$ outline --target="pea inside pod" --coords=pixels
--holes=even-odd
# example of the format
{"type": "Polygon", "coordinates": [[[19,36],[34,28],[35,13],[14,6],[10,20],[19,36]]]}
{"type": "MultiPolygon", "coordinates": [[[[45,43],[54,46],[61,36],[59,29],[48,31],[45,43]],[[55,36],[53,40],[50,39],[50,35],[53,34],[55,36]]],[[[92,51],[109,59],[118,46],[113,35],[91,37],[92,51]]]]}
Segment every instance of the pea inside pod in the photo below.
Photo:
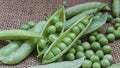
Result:
{"type": "MultiPolygon", "coordinates": [[[[72,47],[72,46],[82,35],[88,27],[89,26],[92,20],[92,19],[90,19],[90,17],[87,16],[87,17],[84,17],[80,19],[73,25],[67,30],[64,33],[62,33],[63,34],[58,37],[58,39],[56,40],[50,46],[47,51],[45,53],[43,57],[43,63],[49,63],[54,61],[63,55],[65,53],[72,47]],[[79,33],[75,33],[76,37],[72,40],[72,38],[71,37],[68,37],[69,33],[73,32],[74,34],[73,29],[74,27],[78,26],[80,30],[81,29],[78,25],[79,23],[84,23],[82,22],[84,19],[89,20],[87,25],[85,25],[85,28],[83,30],[79,31],[79,33]],[[55,48],[55,47],[58,47],[59,46],[58,43],[64,43],[64,46],[68,46],[64,48],[63,50],[61,50],[62,51],[55,55],[55,56],[49,59],[45,59],[46,57],[48,57],[50,51],[52,51],[54,47],[55,48]],[[65,41],[64,38],[67,38],[67,39],[71,40],[70,42],[69,41],[65,41]],[[90,19],[90,20],[89,19],[90,19]]],[[[60,48],[59,49],[60,49],[60,48]]]]}
{"type": "Polygon", "coordinates": [[[47,41],[45,42],[40,42],[40,39],[37,44],[37,48],[38,56],[40,56],[44,54],[44,52],[49,46],[53,41],[54,43],[54,39],[55,41],[62,32],[63,32],[64,28],[65,20],[65,16],[64,7],[61,8],[52,15],[47,22],[47,23],[43,29],[41,35],[44,36],[44,41],[47,41]],[[41,46],[45,46],[43,47],[41,49],[41,46]],[[42,44],[43,43],[45,44],[42,44]]]}

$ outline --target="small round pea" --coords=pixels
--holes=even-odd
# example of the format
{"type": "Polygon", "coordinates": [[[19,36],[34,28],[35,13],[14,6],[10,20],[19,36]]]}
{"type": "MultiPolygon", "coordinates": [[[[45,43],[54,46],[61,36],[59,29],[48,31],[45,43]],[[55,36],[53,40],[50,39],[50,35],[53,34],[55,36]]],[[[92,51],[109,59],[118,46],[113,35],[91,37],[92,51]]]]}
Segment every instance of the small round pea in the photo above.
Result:
{"type": "Polygon", "coordinates": [[[82,42],[81,40],[78,40],[76,43],[80,45],[82,42]]]}
{"type": "Polygon", "coordinates": [[[109,43],[107,38],[103,37],[102,36],[99,40],[99,43],[103,46],[108,44],[109,43]]]}
{"type": "Polygon", "coordinates": [[[108,27],[106,31],[108,33],[113,33],[115,29],[115,28],[111,26],[112,27],[108,27]]]}
{"type": "Polygon", "coordinates": [[[76,58],[81,58],[85,56],[85,54],[83,52],[79,51],[76,53],[76,58]]]}
{"type": "Polygon", "coordinates": [[[97,52],[96,50],[96,54],[101,60],[104,56],[104,52],[102,50],[98,50],[97,52]]]}
{"type": "Polygon", "coordinates": [[[108,54],[107,54],[102,58],[109,60],[111,63],[113,60],[113,59],[112,55],[108,54]]]}
{"type": "Polygon", "coordinates": [[[80,28],[78,26],[74,26],[72,30],[72,32],[76,34],[80,33],[80,28]]]}
{"type": "Polygon", "coordinates": [[[115,28],[120,27],[120,23],[116,23],[115,26],[115,28]]]}
{"type": "Polygon", "coordinates": [[[98,51],[101,47],[99,43],[98,42],[94,42],[91,44],[91,48],[96,51],[97,49],[98,51]]]}
{"type": "Polygon", "coordinates": [[[62,62],[63,60],[63,58],[61,57],[57,59],[56,62],[62,62]]]}
{"type": "Polygon", "coordinates": [[[67,53],[66,58],[68,60],[74,60],[75,59],[75,55],[72,53],[67,53]]]}
{"type": "Polygon", "coordinates": [[[24,26],[23,24],[20,28],[20,29],[25,30],[31,29],[30,28],[26,23],[24,26]]]}
{"type": "Polygon", "coordinates": [[[90,57],[90,60],[93,62],[99,62],[100,60],[98,56],[94,55],[90,57]]]}
{"type": "Polygon", "coordinates": [[[100,63],[103,68],[106,68],[110,66],[110,62],[106,59],[103,59],[103,61],[102,59],[100,63]]]}
{"type": "Polygon", "coordinates": [[[37,24],[36,23],[32,21],[31,21],[26,24],[30,25],[28,26],[32,28],[33,27],[37,24]]]}
{"type": "Polygon", "coordinates": [[[109,45],[104,45],[106,46],[102,46],[104,47],[102,48],[104,52],[104,53],[108,54],[112,51],[112,47],[109,45]]]}
{"type": "Polygon", "coordinates": [[[98,32],[97,31],[93,32],[90,34],[94,36],[98,35],[98,32]]]}
{"type": "Polygon", "coordinates": [[[115,35],[111,33],[107,35],[107,40],[108,38],[109,42],[114,42],[115,40],[115,35]]]}
{"type": "Polygon", "coordinates": [[[75,48],[71,48],[69,51],[69,53],[74,53],[75,55],[76,51],[75,48]]]}
{"type": "Polygon", "coordinates": [[[37,44],[40,48],[44,48],[45,47],[47,42],[45,42],[47,41],[43,39],[39,39],[37,43],[37,44]]]}
{"type": "Polygon", "coordinates": [[[85,26],[86,25],[89,23],[87,19],[83,19],[82,22],[85,26]]]}
{"type": "Polygon", "coordinates": [[[61,52],[60,48],[56,47],[55,46],[52,50],[52,51],[55,56],[59,54],[61,52]]]}
{"type": "Polygon", "coordinates": [[[85,54],[88,59],[95,54],[94,53],[92,50],[87,50],[85,53],[85,54]]]}
{"type": "Polygon", "coordinates": [[[82,47],[86,50],[90,49],[90,43],[88,42],[83,42],[82,45],[82,47]]]}
{"type": "Polygon", "coordinates": [[[54,24],[58,22],[59,21],[59,17],[58,16],[54,16],[53,18],[53,22],[54,24]]]}
{"type": "Polygon", "coordinates": [[[101,34],[97,34],[96,37],[97,41],[98,40],[102,37],[106,37],[104,35],[100,33],[101,34]]]}
{"type": "Polygon", "coordinates": [[[79,45],[75,43],[72,47],[76,49],[79,45]]]}
{"type": "Polygon", "coordinates": [[[81,31],[82,30],[85,28],[85,25],[81,23],[78,24],[78,25],[81,31]]]}
{"type": "Polygon", "coordinates": [[[61,30],[63,27],[63,23],[62,22],[58,22],[55,24],[57,31],[61,31],[61,30]]]}
{"type": "Polygon", "coordinates": [[[50,34],[50,36],[48,37],[50,41],[50,42],[54,42],[54,40],[56,40],[58,38],[56,34],[50,34]]]}
{"type": "Polygon", "coordinates": [[[58,45],[56,46],[62,50],[64,50],[67,46],[65,43],[61,42],[57,44],[58,45]]]}
{"type": "Polygon", "coordinates": [[[46,57],[44,58],[46,59],[50,59],[54,57],[54,54],[50,51],[46,57]]]}
{"type": "Polygon", "coordinates": [[[107,22],[111,22],[113,18],[112,15],[108,14],[107,17],[107,22]]]}
{"type": "Polygon", "coordinates": [[[120,18],[115,18],[114,21],[116,23],[120,23],[120,18]]]}
{"type": "Polygon", "coordinates": [[[89,60],[84,60],[82,64],[82,68],[91,68],[92,66],[92,62],[89,60]]]}
{"type": "Polygon", "coordinates": [[[76,34],[74,33],[69,33],[68,36],[68,38],[69,36],[72,40],[76,38],[76,34]]]}
{"type": "Polygon", "coordinates": [[[92,35],[90,36],[89,37],[89,41],[91,42],[95,42],[96,41],[96,37],[92,35]]]}
{"type": "Polygon", "coordinates": [[[120,31],[119,30],[116,30],[112,33],[114,34],[116,39],[120,38],[120,31]]]}
{"type": "Polygon", "coordinates": [[[84,50],[85,49],[81,46],[77,46],[76,49],[76,51],[80,51],[83,52],[84,50]]]}
{"type": "Polygon", "coordinates": [[[117,30],[120,31],[120,27],[118,27],[117,30]]]}
{"type": "Polygon", "coordinates": [[[93,64],[92,68],[101,68],[101,67],[100,63],[97,62],[93,63],[93,64]]]}
{"type": "Polygon", "coordinates": [[[56,31],[56,27],[54,25],[50,25],[47,29],[47,33],[55,33],[56,31]]]}
{"type": "Polygon", "coordinates": [[[63,41],[66,45],[69,45],[72,41],[73,40],[69,37],[65,37],[64,36],[63,41]]]}

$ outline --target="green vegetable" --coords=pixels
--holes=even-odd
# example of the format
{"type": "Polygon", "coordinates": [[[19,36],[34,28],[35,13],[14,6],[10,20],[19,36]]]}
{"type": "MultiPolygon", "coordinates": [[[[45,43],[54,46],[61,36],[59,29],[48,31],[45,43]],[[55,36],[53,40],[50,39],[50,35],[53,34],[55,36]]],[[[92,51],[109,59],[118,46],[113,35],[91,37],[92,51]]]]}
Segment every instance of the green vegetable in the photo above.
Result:
{"type": "Polygon", "coordinates": [[[66,55],[66,59],[69,60],[74,60],[75,58],[75,57],[74,53],[67,53],[66,55]]]}
{"type": "Polygon", "coordinates": [[[20,28],[20,29],[25,30],[26,30],[30,29],[29,25],[25,24],[26,25],[22,25],[20,28]]]}
{"type": "Polygon", "coordinates": [[[84,49],[82,46],[77,46],[76,49],[76,51],[82,51],[83,53],[84,49]]]}
{"type": "Polygon", "coordinates": [[[115,29],[116,28],[120,27],[120,23],[116,23],[115,25],[115,29]]]}
{"type": "Polygon", "coordinates": [[[84,57],[71,61],[58,62],[45,65],[41,65],[29,67],[32,68],[49,68],[47,67],[52,68],[57,68],[55,67],[60,68],[79,68],[83,62],[84,61],[84,57]]]}
{"type": "Polygon", "coordinates": [[[90,36],[89,37],[89,41],[91,42],[95,42],[96,41],[96,37],[92,35],[90,36]]]}
{"type": "Polygon", "coordinates": [[[79,58],[81,58],[85,56],[85,54],[83,52],[79,51],[76,53],[76,57],[79,58]]]}
{"type": "Polygon", "coordinates": [[[91,56],[90,60],[93,62],[99,62],[100,60],[98,56],[94,55],[92,56],[91,56]]]}
{"type": "Polygon", "coordinates": [[[97,49],[98,51],[101,47],[99,43],[98,42],[94,42],[91,44],[91,48],[96,51],[97,49]]]}
{"type": "Polygon", "coordinates": [[[98,50],[97,52],[96,50],[96,54],[101,60],[104,56],[104,52],[102,50],[98,50]]]}
{"type": "Polygon", "coordinates": [[[120,18],[118,17],[114,19],[114,23],[117,24],[115,23],[120,23],[120,18]]]}
{"type": "Polygon", "coordinates": [[[102,58],[109,60],[111,63],[113,60],[113,58],[111,54],[107,54],[102,58]]]}
{"type": "Polygon", "coordinates": [[[75,55],[76,51],[75,48],[71,48],[69,51],[70,53],[74,53],[75,55]]]}
{"type": "Polygon", "coordinates": [[[110,66],[106,68],[119,68],[120,67],[120,63],[115,63],[117,64],[113,64],[110,66]]]}
{"type": "Polygon", "coordinates": [[[106,31],[108,33],[113,33],[115,29],[115,28],[111,26],[112,27],[108,27],[106,31]]]}
{"type": "Polygon", "coordinates": [[[92,50],[87,50],[85,53],[85,55],[88,59],[95,54],[94,53],[92,50]]]}
{"type": "Polygon", "coordinates": [[[106,59],[103,59],[103,61],[102,59],[100,63],[103,68],[109,67],[110,66],[110,62],[106,59]]]}
{"type": "Polygon", "coordinates": [[[90,49],[90,43],[88,42],[84,42],[80,45],[82,45],[82,47],[86,50],[90,49]]]}
{"type": "Polygon", "coordinates": [[[114,34],[116,39],[120,38],[120,31],[119,30],[116,30],[112,33],[114,34]]]}
{"type": "Polygon", "coordinates": [[[107,35],[107,38],[109,42],[114,42],[115,40],[115,35],[111,33],[107,35]]]}
{"type": "Polygon", "coordinates": [[[104,37],[102,37],[99,39],[99,43],[103,46],[108,44],[108,39],[104,37]]]}
{"type": "Polygon", "coordinates": [[[100,63],[96,62],[94,64],[93,62],[93,67],[91,68],[101,68],[101,67],[100,63]]]}
{"type": "Polygon", "coordinates": [[[96,39],[98,40],[103,37],[106,37],[101,33],[100,33],[96,35],[96,39]]]}
{"type": "Polygon", "coordinates": [[[30,25],[28,26],[32,28],[33,27],[37,24],[36,23],[32,21],[31,21],[26,24],[30,25]]]}
{"type": "Polygon", "coordinates": [[[92,66],[92,62],[89,60],[84,60],[82,64],[82,68],[91,68],[92,66]]]}
{"type": "Polygon", "coordinates": [[[104,53],[105,53],[109,54],[112,50],[112,47],[110,45],[106,45],[102,47],[104,48],[103,49],[104,53]]]}
{"type": "Polygon", "coordinates": [[[108,14],[107,17],[107,22],[111,22],[113,18],[112,15],[108,14]]]}
{"type": "Polygon", "coordinates": [[[82,42],[81,40],[78,40],[76,43],[80,45],[82,42]]]}

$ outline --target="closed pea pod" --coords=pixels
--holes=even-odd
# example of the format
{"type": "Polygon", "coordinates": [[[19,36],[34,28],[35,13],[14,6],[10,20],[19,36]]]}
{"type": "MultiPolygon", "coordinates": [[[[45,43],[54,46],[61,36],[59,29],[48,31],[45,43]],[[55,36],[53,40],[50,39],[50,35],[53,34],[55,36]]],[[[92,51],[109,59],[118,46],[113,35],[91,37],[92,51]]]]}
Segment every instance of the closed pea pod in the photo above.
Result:
{"type": "Polygon", "coordinates": [[[72,32],[73,27],[77,26],[79,23],[82,23],[80,22],[84,19],[89,19],[89,17],[85,17],[79,20],[67,30],[61,35],[60,35],[58,39],[54,41],[55,42],[51,44],[51,45],[45,53],[43,57],[43,63],[49,63],[54,61],[58,58],[60,57],[69,50],[72,46],[79,38],[80,37],[81,37],[84,32],[90,24],[92,20],[91,18],[89,22],[88,24],[89,25],[85,25],[87,26],[80,32],[78,33],[80,34],[76,34],[76,37],[71,41],[73,42],[65,43],[66,42],[62,39],[68,36],[68,34],[72,32]],[[52,49],[52,48],[57,47],[58,43],[62,43],[63,41],[67,46],[67,47],[63,49],[65,50],[61,50],[63,51],[57,54],[57,55],[52,58],[48,60],[49,59],[45,59],[45,57],[47,57],[49,53],[52,49]]]}
{"type": "Polygon", "coordinates": [[[54,43],[54,39],[55,41],[59,35],[63,32],[64,28],[65,21],[65,17],[64,8],[63,7],[61,8],[52,15],[47,22],[47,23],[43,29],[41,33],[42,36],[44,36],[44,40],[46,41],[46,44],[43,45],[46,47],[42,48],[38,47],[41,46],[41,42],[40,44],[38,40],[37,47],[38,56],[40,56],[44,54],[44,50],[45,52],[46,50],[53,41],[54,43]]]}

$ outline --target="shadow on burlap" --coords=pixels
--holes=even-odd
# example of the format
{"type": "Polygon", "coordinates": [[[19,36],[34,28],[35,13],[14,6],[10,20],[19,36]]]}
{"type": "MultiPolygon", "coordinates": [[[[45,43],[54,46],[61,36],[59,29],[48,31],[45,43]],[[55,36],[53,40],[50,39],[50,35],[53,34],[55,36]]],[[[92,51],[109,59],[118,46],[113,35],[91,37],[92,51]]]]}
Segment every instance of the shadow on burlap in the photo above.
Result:
{"type": "MultiPolygon", "coordinates": [[[[15,29],[20,27],[20,25],[27,23],[27,22],[32,20],[33,21],[37,22],[41,20],[45,19],[45,15],[43,14],[48,13],[50,15],[54,13],[59,7],[62,3],[64,1],[60,0],[0,0],[0,30],[9,29],[15,29]]],[[[36,51],[35,51],[31,53],[24,61],[17,65],[12,66],[8,66],[6,65],[0,64],[0,68],[28,68],[30,66],[36,65],[40,64],[40,62],[38,58],[36,57],[37,55],[36,51]]],[[[113,64],[114,63],[115,63],[120,61],[120,41],[118,40],[113,43],[111,43],[111,45],[113,49],[112,54],[114,58],[113,64]]],[[[111,0],[68,0],[67,5],[68,3],[68,7],[78,4],[86,2],[95,1],[99,1],[109,3],[109,5],[111,4],[111,0]]],[[[6,44],[8,43],[4,41],[1,41],[0,43],[0,47],[1,47],[6,44]]],[[[106,24],[103,29],[105,30],[101,31],[104,33],[106,28],[112,24],[106,24]]]]}

